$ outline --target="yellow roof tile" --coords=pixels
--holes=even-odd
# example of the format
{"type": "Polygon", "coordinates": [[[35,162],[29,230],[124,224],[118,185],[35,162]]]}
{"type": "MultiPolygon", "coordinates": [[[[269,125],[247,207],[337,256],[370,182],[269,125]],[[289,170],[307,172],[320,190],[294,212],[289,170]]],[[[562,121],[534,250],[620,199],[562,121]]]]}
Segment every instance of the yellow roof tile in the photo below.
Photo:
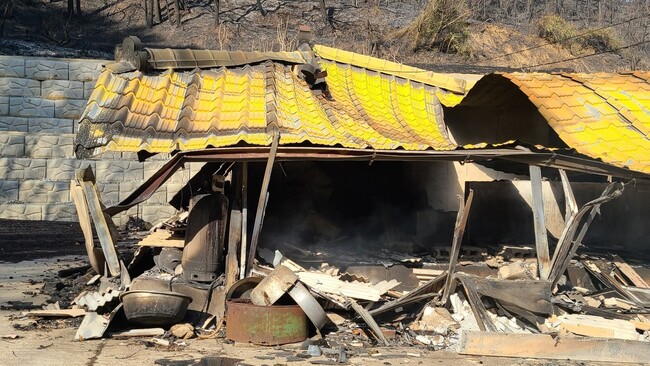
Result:
{"type": "Polygon", "coordinates": [[[584,74],[541,75],[534,78],[519,78],[517,74],[504,74],[509,79],[524,92],[565,142],[582,153],[616,165],[629,167],[634,170],[650,173],[650,166],[644,163],[650,159],[650,140],[647,135],[650,130],[650,103],[645,102],[650,95],[650,84],[647,79],[639,78],[634,75],[584,74]],[[561,108],[557,108],[559,103],[557,99],[563,100],[564,104],[561,108]],[[549,93],[554,97],[548,98],[549,93]]]}
{"type": "MultiPolygon", "coordinates": [[[[523,92],[564,142],[581,153],[621,167],[625,167],[641,172],[650,173],[650,88],[650,72],[635,72],[627,74],[579,74],[507,73],[489,76],[484,89],[473,91],[474,100],[483,100],[496,81],[495,77],[501,77],[502,82],[510,82],[512,86],[523,92]]],[[[476,87],[481,88],[483,84],[479,81],[476,87]]]]}
{"type": "Polygon", "coordinates": [[[442,116],[442,108],[436,95],[439,88],[349,65],[323,60],[322,67],[328,72],[327,83],[332,99],[310,89],[309,85],[292,72],[291,66],[269,61],[259,65],[175,73],[170,71],[157,75],[145,75],[141,73],[113,74],[106,70],[101,75],[82,117],[76,143],[88,149],[87,154],[95,154],[105,150],[163,152],[230,146],[243,142],[254,145],[267,145],[271,143],[274,125],[279,130],[281,144],[292,144],[304,142],[320,145],[360,148],[422,150],[429,149],[449,150],[458,147],[448,138],[442,116]]]}
{"type": "Polygon", "coordinates": [[[396,76],[402,78],[423,83],[429,85],[436,86],[462,95],[466,93],[468,89],[464,80],[445,74],[436,73],[398,63],[359,54],[329,47],[321,45],[315,45],[313,48],[314,53],[323,59],[340,63],[359,67],[396,76]]]}

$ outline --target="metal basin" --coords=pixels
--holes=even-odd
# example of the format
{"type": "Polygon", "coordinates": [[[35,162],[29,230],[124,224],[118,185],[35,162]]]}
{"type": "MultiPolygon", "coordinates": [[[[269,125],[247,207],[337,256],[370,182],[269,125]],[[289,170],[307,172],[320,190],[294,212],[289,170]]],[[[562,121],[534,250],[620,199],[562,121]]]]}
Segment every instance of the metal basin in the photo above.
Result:
{"type": "Polygon", "coordinates": [[[308,324],[306,315],[298,305],[285,305],[263,306],[252,305],[249,300],[233,299],[226,302],[227,306],[226,317],[227,321],[226,332],[226,338],[238,342],[251,343],[261,345],[277,345],[301,342],[308,338],[308,324]]]}
{"type": "Polygon", "coordinates": [[[188,296],[179,293],[171,292],[162,292],[142,290],[134,290],[123,293],[120,297],[126,317],[130,322],[141,325],[152,326],[162,326],[171,325],[182,321],[185,316],[188,306],[192,299],[188,296]]]}
{"type": "Polygon", "coordinates": [[[235,299],[250,299],[250,295],[253,289],[262,281],[262,277],[249,277],[236,281],[228,290],[226,296],[226,300],[235,299]]]}

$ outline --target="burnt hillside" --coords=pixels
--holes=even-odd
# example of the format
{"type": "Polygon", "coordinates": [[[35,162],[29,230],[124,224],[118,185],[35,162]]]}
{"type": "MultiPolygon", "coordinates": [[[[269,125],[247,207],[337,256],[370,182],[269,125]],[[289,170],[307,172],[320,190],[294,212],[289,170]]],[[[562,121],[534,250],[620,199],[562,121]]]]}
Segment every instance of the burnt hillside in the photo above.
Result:
{"type": "Polygon", "coordinates": [[[80,0],[38,2],[33,0],[4,0],[0,7],[0,53],[74,57],[110,57],[114,48],[126,35],[137,35],[147,47],[185,47],[236,50],[287,50],[295,46],[298,25],[309,25],[314,31],[314,42],[441,71],[484,73],[499,69],[532,70],[615,71],[649,68],[650,60],[650,5],[644,1],[603,1],[473,0],[462,2],[447,0],[343,0],[320,0],[314,1],[280,0],[80,0]]]}

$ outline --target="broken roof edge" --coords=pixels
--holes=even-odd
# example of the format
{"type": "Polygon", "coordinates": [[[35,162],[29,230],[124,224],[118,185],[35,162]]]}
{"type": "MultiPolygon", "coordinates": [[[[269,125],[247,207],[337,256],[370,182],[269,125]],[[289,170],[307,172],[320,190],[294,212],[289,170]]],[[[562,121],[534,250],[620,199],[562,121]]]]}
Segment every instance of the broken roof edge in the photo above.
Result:
{"type": "MultiPolygon", "coordinates": [[[[476,162],[498,159],[519,163],[586,173],[604,176],[613,176],[618,178],[650,180],[650,175],[617,167],[588,158],[560,154],[558,150],[541,149],[533,147],[528,148],[513,143],[496,148],[459,149],[446,151],[428,150],[423,151],[358,149],[343,148],[278,146],[275,161],[325,160],[346,161],[441,161],[476,162]]],[[[177,153],[147,180],[123,201],[103,210],[107,215],[113,216],[149,199],[158,188],[163,184],[186,162],[214,162],[267,161],[272,147],[247,146],[239,147],[211,148],[177,153]]]]}
{"type": "MultiPolygon", "coordinates": [[[[495,73],[489,74],[480,79],[455,108],[471,107],[484,108],[509,108],[516,102],[513,96],[524,96],[540,116],[566,145],[584,155],[622,168],[650,174],[650,138],[648,134],[650,130],[650,106],[647,96],[650,91],[650,72],[630,73],[495,73]]],[[[511,134],[505,138],[517,139],[522,137],[511,134]]]]}
{"type": "Polygon", "coordinates": [[[285,145],[306,142],[316,145],[358,148],[425,150],[429,148],[444,150],[456,149],[457,145],[449,138],[443,121],[442,108],[436,94],[441,89],[409,81],[372,72],[358,74],[355,70],[330,67],[327,84],[322,91],[322,82],[317,81],[314,85],[300,77],[292,66],[267,61],[263,64],[230,69],[223,67],[217,71],[200,69],[175,71],[171,70],[152,75],[139,72],[116,74],[106,69],[100,76],[81,116],[75,142],[75,153],[78,158],[91,157],[107,151],[169,153],[179,150],[187,151],[212,147],[235,146],[240,143],[262,146],[270,145],[269,127],[275,124],[280,130],[281,138],[280,143],[285,145]],[[368,86],[389,82],[383,93],[378,93],[368,86]]]}
{"type": "Polygon", "coordinates": [[[142,71],[151,70],[163,70],[174,69],[178,70],[207,69],[223,67],[235,67],[258,64],[267,61],[271,61],[289,64],[309,64],[314,58],[314,53],[309,49],[302,49],[294,51],[268,51],[264,52],[235,50],[236,51],[180,48],[152,48],[144,47],[138,37],[128,36],[115,50],[115,62],[106,64],[107,69],[116,74],[138,70],[142,71]]]}
{"type": "Polygon", "coordinates": [[[313,50],[314,54],[322,59],[350,65],[397,77],[422,83],[428,85],[435,86],[459,94],[466,94],[468,89],[466,81],[448,74],[442,74],[386,60],[322,45],[314,45],[313,50]]]}
{"type": "Polygon", "coordinates": [[[390,61],[322,45],[314,45],[312,49],[306,43],[295,51],[268,51],[264,52],[250,51],[234,51],[201,49],[143,48],[140,40],[133,35],[125,39],[122,44],[116,47],[115,57],[116,63],[106,65],[107,68],[116,73],[138,70],[152,69],[156,70],[175,69],[204,69],[220,67],[234,67],[271,61],[293,64],[309,64],[317,56],[325,60],[342,63],[409,80],[437,87],[463,96],[475,82],[469,82],[455,75],[438,73],[390,61]]]}

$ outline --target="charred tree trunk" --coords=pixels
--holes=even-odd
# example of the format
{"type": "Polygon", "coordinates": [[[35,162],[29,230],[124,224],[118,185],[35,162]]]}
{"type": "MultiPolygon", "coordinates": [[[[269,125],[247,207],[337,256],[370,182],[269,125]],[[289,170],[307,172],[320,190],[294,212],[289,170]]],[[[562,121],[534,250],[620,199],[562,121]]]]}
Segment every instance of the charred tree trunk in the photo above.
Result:
{"type": "Polygon", "coordinates": [[[173,2],[174,9],[175,25],[177,27],[181,27],[181,26],[180,5],[180,3],[179,5],[180,0],[172,0],[173,2]]]}
{"type": "Polygon", "coordinates": [[[74,0],[68,0],[67,3],[67,13],[68,17],[71,17],[74,13],[74,0]]]}
{"type": "Polygon", "coordinates": [[[148,1],[149,0],[143,0],[144,4],[145,19],[145,23],[146,23],[149,16],[148,1]]]}
{"type": "Polygon", "coordinates": [[[80,0],[75,0],[76,12],[76,14],[79,18],[82,14],[81,11],[80,0]]]}
{"type": "Polygon", "coordinates": [[[147,28],[151,28],[153,25],[153,0],[143,0],[145,1],[145,5],[146,23],[147,28]]]}
{"type": "Polygon", "coordinates": [[[264,17],[267,13],[267,12],[264,8],[262,4],[262,0],[256,0],[256,4],[257,8],[264,17]]]}
{"type": "Polygon", "coordinates": [[[326,24],[328,19],[327,14],[327,10],[325,2],[325,0],[320,0],[319,3],[320,11],[324,21],[326,24]]]}
{"type": "Polygon", "coordinates": [[[0,24],[0,37],[1,39],[4,35],[4,27],[6,20],[11,12],[13,5],[13,3],[9,1],[5,4],[5,8],[4,8],[2,21],[0,24]]]}
{"type": "Polygon", "coordinates": [[[166,19],[171,23],[172,23],[171,16],[171,14],[169,0],[164,0],[164,11],[166,15],[166,19]]]}
{"type": "Polygon", "coordinates": [[[220,20],[219,16],[220,10],[220,0],[213,0],[214,2],[213,6],[214,8],[214,22],[215,26],[219,26],[220,24],[220,20]]]}
{"type": "Polygon", "coordinates": [[[153,0],[153,15],[154,19],[153,19],[156,24],[160,24],[162,20],[161,15],[161,11],[160,0],[153,0]]]}

